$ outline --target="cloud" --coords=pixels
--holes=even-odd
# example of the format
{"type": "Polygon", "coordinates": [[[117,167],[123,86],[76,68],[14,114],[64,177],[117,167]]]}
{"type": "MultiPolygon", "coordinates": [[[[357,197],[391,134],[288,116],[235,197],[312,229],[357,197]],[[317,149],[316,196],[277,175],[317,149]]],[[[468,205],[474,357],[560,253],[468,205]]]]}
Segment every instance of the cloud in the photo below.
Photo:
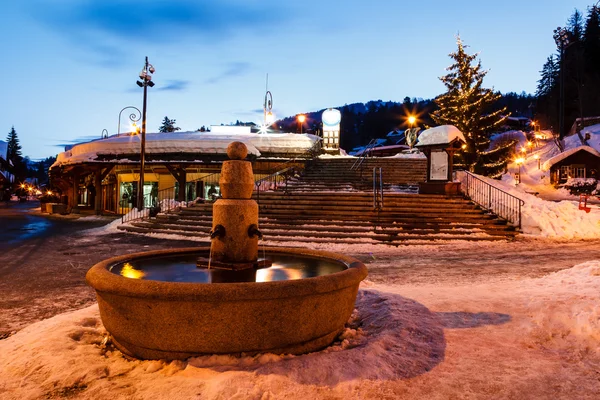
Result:
{"type": "Polygon", "coordinates": [[[269,21],[270,26],[283,23],[294,15],[279,2],[268,0],[260,2],[251,2],[240,0],[178,0],[162,1],[110,0],[99,1],[87,0],[71,0],[56,2],[38,0],[30,3],[28,11],[38,20],[64,35],[75,43],[86,48],[98,56],[100,64],[111,66],[119,61],[126,43],[147,44],[168,44],[179,43],[187,38],[192,38],[196,41],[215,45],[239,32],[249,31],[260,32],[264,29],[260,21],[269,21]]]}
{"type": "Polygon", "coordinates": [[[215,84],[225,79],[233,77],[240,76],[246,73],[250,70],[251,66],[248,62],[235,62],[227,65],[224,71],[218,75],[208,79],[204,82],[207,84],[215,84]]]}
{"type": "Polygon", "coordinates": [[[185,80],[170,80],[166,82],[168,83],[164,86],[160,86],[155,90],[162,91],[182,91],[186,90],[190,82],[185,80]]]}

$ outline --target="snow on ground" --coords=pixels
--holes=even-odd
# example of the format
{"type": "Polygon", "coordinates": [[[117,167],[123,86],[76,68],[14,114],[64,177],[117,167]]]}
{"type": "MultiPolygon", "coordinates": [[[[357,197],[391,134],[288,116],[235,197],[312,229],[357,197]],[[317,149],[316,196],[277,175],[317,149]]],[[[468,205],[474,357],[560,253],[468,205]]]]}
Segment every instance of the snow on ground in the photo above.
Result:
{"type": "Polygon", "coordinates": [[[403,286],[388,280],[376,283],[366,280],[361,286],[355,310],[341,338],[326,350],[299,356],[263,354],[252,357],[243,356],[211,355],[173,362],[128,360],[110,345],[110,340],[100,320],[97,305],[64,314],[33,324],[0,343],[0,391],[3,399],[29,399],[73,396],[86,399],[198,398],[207,399],[282,399],[481,398],[599,398],[600,388],[597,372],[600,365],[600,261],[591,261],[535,279],[493,280],[462,286],[447,283],[403,286]]]}

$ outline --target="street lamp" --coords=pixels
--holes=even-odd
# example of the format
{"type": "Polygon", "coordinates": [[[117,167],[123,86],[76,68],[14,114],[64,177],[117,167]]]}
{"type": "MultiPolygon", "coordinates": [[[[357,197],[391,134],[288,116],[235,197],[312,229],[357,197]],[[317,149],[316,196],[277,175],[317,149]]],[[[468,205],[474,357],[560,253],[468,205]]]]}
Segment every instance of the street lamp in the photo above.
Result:
{"type": "Polygon", "coordinates": [[[272,96],[271,92],[267,90],[265,95],[264,104],[264,126],[268,126],[272,124],[274,120],[274,116],[272,112],[273,99],[272,96]]]}
{"type": "Polygon", "coordinates": [[[517,184],[520,184],[521,182],[521,164],[525,163],[524,162],[524,158],[520,157],[516,159],[515,162],[518,166],[517,184]]]}
{"type": "Polygon", "coordinates": [[[537,160],[538,170],[542,169],[541,168],[541,160],[539,155],[537,154],[535,154],[533,158],[537,160]]]}
{"type": "Polygon", "coordinates": [[[303,123],[305,122],[306,118],[306,116],[302,114],[301,114],[297,116],[298,123],[300,126],[300,134],[302,134],[303,130],[303,123]]]}
{"type": "Polygon", "coordinates": [[[529,141],[527,141],[527,147],[529,148],[529,152],[531,153],[533,144],[533,142],[529,141]]]}
{"type": "Polygon", "coordinates": [[[141,112],[137,107],[131,106],[127,106],[120,110],[119,114],[118,123],[118,127],[117,136],[121,135],[120,134],[121,120],[121,115],[124,110],[128,109],[132,109],[138,112],[137,113],[133,112],[129,115],[129,118],[133,126],[136,126],[135,122],[138,122],[141,118],[141,112]]]}
{"type": "Polygon", "coordinates": [[[141,80],[135,81],[138,86],[143,88],[143,99],[142,120],[141,139],[140,162],[140,174],[138,186],[137,201],[137,207],[138,211],[143,210],[144,206],[144,196],[143,191],[144,183],[145,161],[145,145],[146,123],[147,97],[147,86],[152,87],[155,85],[152,81],[152,75],[155,71],[155,68],[148,61],[147,55],[145,58],[145,63],[143,68],[139,75],[141,80]]]}
{"type": "Polygon", "coordinates": [[[564,96],[564,89],[565,73],[564,69],[565,65],[564,60],[564,50],[571,44],[570,37],[570,32],[565,28],[558,27],[552,32],[554,32],[553,36],[556,44],[560,51],[560,66],[559,89],[559,136],[562,140],[564,136],[564,111],[565,103],[564,96]]]}

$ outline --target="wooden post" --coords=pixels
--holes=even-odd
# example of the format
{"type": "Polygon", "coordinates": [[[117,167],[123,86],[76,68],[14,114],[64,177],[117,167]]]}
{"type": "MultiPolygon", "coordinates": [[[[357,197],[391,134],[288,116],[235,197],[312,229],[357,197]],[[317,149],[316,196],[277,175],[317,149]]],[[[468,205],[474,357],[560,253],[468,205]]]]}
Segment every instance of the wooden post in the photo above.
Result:
{"type": "Polygon", "coordinates": [[[70,201],[71,204],[67,205],[70,206],[71,210],[76,207],[77,207],[79,198],[79,172],[77,169],[73,169],[73,173],[72,190],[73,192],[70,201]]]}
{"type": "Polygon", "coordinates": [[[96,192],[95,203],[95,215],[101,215],[104,207],[103,206],[104,199],[102,191],[102,187],[101,183],[112,170],[114,166],[111,164],[105,167],[107,168],[102,168],[98,169],[95,174],[95,178],[94,187],[96,192]]]}
{"type": "Polygon", "coordinates": [[[99,170],[95,172],[94,176],[95,180],[94,184],[95,196],[95,202],[94,206],[96,215],[101,215],[102,213],[102,189],[101,184],[102,180],[101,175],[101,170],[99,170]]]}
{"type": "Polygon", "coordinates": [[[186,169],[179,166],[173,166],[166,164],[167,168],[177,181],[179,186],[179,193],[178,191],[177,201],[186,201],[186,169]]]}

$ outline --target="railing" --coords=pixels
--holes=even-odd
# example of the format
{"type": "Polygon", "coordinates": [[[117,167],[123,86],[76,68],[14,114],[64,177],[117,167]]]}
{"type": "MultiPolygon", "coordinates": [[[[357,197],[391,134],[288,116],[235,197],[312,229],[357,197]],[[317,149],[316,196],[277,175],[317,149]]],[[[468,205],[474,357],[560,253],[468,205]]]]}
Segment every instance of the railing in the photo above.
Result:
{"type": "Polygon", "coordinates": [[[260,205],[260,195],[261,191],[273,191],[284,187],[284,193],[287,192],[287,188],[289,180],[293,177],[297,176],[299,173],[297,167],[289,167],[274,173],[262,178],[255,181],[255,189],[257,201],[260,205]]]}
{"type": "Polygon", "coordinates": [[[368,157],[371,152],[371,151],[375,146],[377,144],[377,140],[375,139],[371,139],[371,140],[365,148],[362,153],[360,157],[355,161],[350,169],[355,170],[361,167],[366,157],[368,157]]]}
{"type": "Polygon", "coordinates": [[[382,167],[374,167],[373,170],[373,209],[380,211],[383,209],[384,197],[383,190],[382,167]]]}
{"type": "Polygon", "coordinates": [[[463,193],[471,200],[486,210],[507,221],[517,228],[521,229],[522,217],[522,207],[525,202],[517,197],[497,188],[481,179],[475,175],[467,171],[462,171],[465,175],[465,179],[461,179],[463,193]]]}
{"type": "MultiPolygon", "coordinates": [[[[122,223],[155,216],[160,212],[167,212],[182,206],[194,201],[199,197],[204,200],[214,200],[219,197],[218,183],[220,172],[216,172],[194,180],[186,182],[186,186],[193,183],[197,188],[197,183],[202,182],[201,188],[202,193],[196,193],[193,199],[189,198],[183,202],[176,200],[179,190],[184,190],[187,196],[190,192],[186,191],[187,187],[180,188],[175,186],[159,190],[155,193],[146,194],[144,197],[144,209],[140,210],[133,203],[131,208],[128,203],[124,203],[128,200],[121,200],[120,209],[121,219],[122,223]],[[204,187],[211,185],[206,196],[204,193],[204,187]]],[[[131,200],[136,201],[135,197],[131,200]]]]}

